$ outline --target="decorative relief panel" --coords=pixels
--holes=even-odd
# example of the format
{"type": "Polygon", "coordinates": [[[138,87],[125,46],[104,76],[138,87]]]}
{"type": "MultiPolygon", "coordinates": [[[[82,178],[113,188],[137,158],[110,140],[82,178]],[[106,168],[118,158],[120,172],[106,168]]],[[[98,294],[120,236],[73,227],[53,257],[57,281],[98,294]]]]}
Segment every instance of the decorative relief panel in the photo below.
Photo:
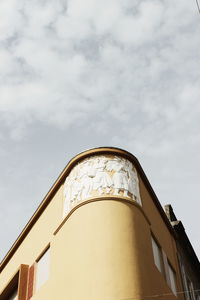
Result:
{"type": "Polygon", "coordinates": [[[64,205],[64,215],[66,215],[70,209],[79,203],[83,201],[94,197],[105,196],[120,196],[129,198],[141,204],[137,172],[132,163],[128,160],[119,156],[109,155],[100,155],[96,156],[92,156],[83,160],[74,167],[66,179],[64,186],[64,196],[65,200],[64,205]]]}

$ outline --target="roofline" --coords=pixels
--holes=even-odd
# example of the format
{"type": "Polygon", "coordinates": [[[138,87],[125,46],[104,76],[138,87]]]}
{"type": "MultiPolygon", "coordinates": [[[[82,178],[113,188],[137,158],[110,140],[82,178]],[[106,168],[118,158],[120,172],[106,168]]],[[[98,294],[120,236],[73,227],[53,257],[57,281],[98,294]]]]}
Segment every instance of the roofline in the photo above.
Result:
{"type": "MultiPolygon", "coordinates": [[[[175,235],[176,235],[178,244],[181,249],[185,251],[188,255],[187,254],[188,259],[192,260],[193,264],[196,268],[197,271],[200,277],[200,265],[199,260],[190,241],[188,236],[183,225],[182,221],[178,220],[174,212],[173,208],[171,204],[168,204],[164,206],[166,214],[171,224],[174,229],[175,235]]],[[[181,254],[181,252],[178,253],[181,254]]]]}
{"type": "MultiPolygon", "coordinates": [[[[189,239],[186,232],[185,233],[185,229],[181,221],[175,221],[172,225],[175,231],[175,233],[177,236],[177,238],[180,248],[185,251],[186,254],[187,252],[187,258],[191,261],[193,262],[193,266],[195,266],[195,268],[198,274],[199,277],[200,275],[200,265],[199,260],[189,239]]],[[[182,257],[181,252],[179,252],[182,257]]]]}
{"type": "Polygon", "coordinates": [[[113,147],[99,147],[84,151],[72,158],[63,170],[48,192],[38,207],[35,212],[26,225],[12,246],[3,259],[0,264],[0,274],[4,268],[7,264],[27,235],[30,231],[33,226],[37,221],[45,209],[48,205],[60,186],[64,181],[66,177],[74,166],[81,160],[89,156],[100,154],[113,154],[118,155],[124,157],[128,159],[133,163],[141,177],[143,181],[161,215],[165,223],[170,231],[173,235],[175,237],[174,231],[160,203],[153,189],[138,160],[134,155],[127,151],[119,148],[113,147]]]}

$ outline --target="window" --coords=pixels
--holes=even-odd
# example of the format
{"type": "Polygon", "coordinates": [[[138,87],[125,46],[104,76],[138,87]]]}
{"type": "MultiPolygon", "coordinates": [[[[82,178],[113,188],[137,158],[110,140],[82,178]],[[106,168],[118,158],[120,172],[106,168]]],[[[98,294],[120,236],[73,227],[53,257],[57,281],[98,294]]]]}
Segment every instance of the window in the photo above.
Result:
{"type": "Polygon", "coordinates": [[[8,300],[17,300],[18,298],[18,288],[16,287],[12,293],[8,298],[8,300]]]}
{"type": "Polygon", "coordinates": [[[187,278],[188,293],[189,297],[190,300],[195,300],[195,296],[192,281],[191,283],[190,279],[187,278]]]}
{"type": "Polygon", "coordinates": [[[164,273],[163,263],[162,252],[161,248],[153,237],[151,237],[152,242],[152,246],[154,259],[155,264],[160,272],[164,274],[164,273]]]}
{"type": "Polygon", "coordinates": [[[49,276],[49,268],[50,252],[50,248],[48,248],[37,261],[36,272],[36,290],[38,290],[47,280],[49,276]]]}
{"type": "Polygon", "coordinates": [[[181,272],[182,280],[185,293],[185,296],[186,300],[196,300],[200,300],[200,296],[199,299],[198,298],[198,294],[195,295],[193,284],[191,280],[189,279],[187,274],[186,273],[184,265],[182,260],[179,254],[179,260],[181,272]]]}
{"type": "Polygon", "coordinates": [[[196,300],[200,300],[200,294],[198,293],[196,293],[196,297],[195,298],[196,300]]]}
{"type": "MultiPolygon", "coordinates": [[[[167,257],[165,253],[161,247],[159,245],[153,236],[151,236],[153,253],[154,259],[155,264],[160,272],[163,273],[164,276],[168,284],[175,295],[177,296],[176,283],[176,274],[174,270],[169,262],[167,257]]],[[[195,299],[191,299],[189,300],[193,300],[195,299]]]]}
{"type": "Polygon", "coordinates": [[[0,299],[3,300],[18,300],[18,299],[22,300],[26,300],[27,283],[28,273],[28,266],[23,264],[22,263],[17,271],[10,280],[5,288],[2,292],[0,296],[0,299]]]}
{"type": "Polygon", "coordinates": [[[176,295],[177,291],[176,290],[176,276],[174,271],[170,264],[168,262],[169,276],[169,284],[174,294],[176,295]]]}
{"type": "Polygon", "coordinates": [[[18,270],[11,280],[8,283],[6,287],[2,292],[0,295],[0,299],[3,300],[17,300],[18,298],[18,293],[19,287],[18,289],[19,281],[19,270],[18,270]]]}
{"type": "Polygon", "coordinates": [[[186,300],[190,300],[189,291],[188,293],[189,288],[188,290],[187,279],[185,269],[181,259],[180,256],[178,256],[179,260],[181,273],[183,286],[185,292],[185,296],[186,300]]]}

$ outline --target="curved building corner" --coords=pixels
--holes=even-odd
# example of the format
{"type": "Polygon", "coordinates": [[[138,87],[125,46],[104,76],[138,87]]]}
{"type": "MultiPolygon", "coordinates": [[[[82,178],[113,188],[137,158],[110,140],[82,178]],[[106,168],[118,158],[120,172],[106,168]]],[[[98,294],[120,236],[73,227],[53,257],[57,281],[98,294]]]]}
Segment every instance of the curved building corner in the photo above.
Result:
{"type": "Polygon", "coordinates": [[[129,152],[116,148],[106,147],[92,149],[79,154],[70,161],[44,199],[36,212],[2,262],[0,268],[0,300],[30,300],[62,299],[79,300],[126,300],[159,297],[165,297],[165,299],[175,299],[198,300],[199,294],[194,291],[192,295],[197,298],[187,299],[187,295],[183,291],[184,286],[177,254],[177,249],[175,232],[160,204],[148,180],[137,159],[129,152]]]}

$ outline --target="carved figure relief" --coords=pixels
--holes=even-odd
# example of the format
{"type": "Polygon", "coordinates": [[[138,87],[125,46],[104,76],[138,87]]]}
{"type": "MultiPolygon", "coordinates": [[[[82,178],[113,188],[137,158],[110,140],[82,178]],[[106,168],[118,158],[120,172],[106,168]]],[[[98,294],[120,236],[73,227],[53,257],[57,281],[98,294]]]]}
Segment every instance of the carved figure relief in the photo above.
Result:
{"type": "Polygon", "coordinates": [[[137,172],[132,163],[128,160],[119,156],[109,156],[100,155],[96,156],[92,156],[83,160],[74,167],[66,179],[64,186],[64,196],[65,200],[64,205],[64,215],[73,207],[80,202],[90,198],[95,197],[109,195],[113,195],[125,197],[129,198],[136,201],[141,204],[139,189],[139,183],[138,179],[137,172]]]}

